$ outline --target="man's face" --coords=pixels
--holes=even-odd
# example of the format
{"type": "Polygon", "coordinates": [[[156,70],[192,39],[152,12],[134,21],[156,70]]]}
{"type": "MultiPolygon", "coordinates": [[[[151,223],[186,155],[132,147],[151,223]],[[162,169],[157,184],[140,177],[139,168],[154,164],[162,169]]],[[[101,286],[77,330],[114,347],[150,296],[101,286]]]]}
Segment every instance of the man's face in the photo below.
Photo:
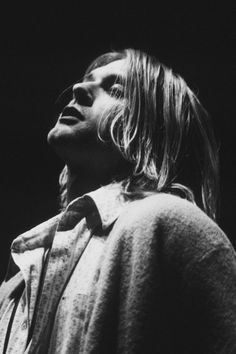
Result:
{"type": "Polygon", "coordinates": [[[73,85],[73,95],[72,99],[62,111],[56,124],[48,134],[48,142],[67,163],[80,165],[84,163],[93,164],[105,162],[109,159],[117,158],[118,151],[112,146],[103,142],[98,139],[98,128],[102,118],[108,114],[111,110],[124,104],[124,99],[122,96],[124,88],[122,83],[127,73],[127,61],[123,58],[93,70],[84,78],[83,82],[73,85]]]}

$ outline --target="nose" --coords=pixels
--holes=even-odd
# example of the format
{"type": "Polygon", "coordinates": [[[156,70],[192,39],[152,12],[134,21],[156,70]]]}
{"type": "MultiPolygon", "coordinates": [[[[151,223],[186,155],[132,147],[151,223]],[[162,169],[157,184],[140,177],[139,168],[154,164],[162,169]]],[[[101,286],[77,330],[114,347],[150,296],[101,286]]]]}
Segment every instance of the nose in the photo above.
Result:
{"type": "Polygon", "coordinates": [[[75,100],[79,105],[86,106],[92,106],[93,102],[93,97],[91,93],[87,84],[85,83],[78,83],[74,85],[72,90],[73,92],[73,96],[75,100]]]}

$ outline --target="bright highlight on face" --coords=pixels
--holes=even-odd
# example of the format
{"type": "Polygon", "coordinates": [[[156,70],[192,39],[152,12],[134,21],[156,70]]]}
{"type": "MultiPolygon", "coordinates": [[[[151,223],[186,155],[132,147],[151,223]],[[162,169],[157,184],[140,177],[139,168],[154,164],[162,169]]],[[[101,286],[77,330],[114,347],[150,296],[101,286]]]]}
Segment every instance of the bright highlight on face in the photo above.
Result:
{"type": "Polygon", "coordinates": [[[121,110],[124,105],[124,84],[127,71],[127,63],[125,59],[120,59],[96,68],[85,74],[83,81],[75,84],[72,89],[72,98],[68,104],[63,108],[56,124],[48,135],[48,141],[54,148],[59,155],[67,163],[78,165],[91,165],[91,168],[99,163],[109,164],[115,155],[118,160],[118,155],[123,158],[118,150],[111,141],[107,133],[110,129],[105,129],[107,119],[112,119],[112,114],[116,114],[117,110],[121,110]]]}
{"type": "Polygon", "coordinates": [[[79,82],[74,85],[72,89],[72,99],[63,109],[55,126],[49,134],[49,143],[55,143],[60,142],[60,139],[76,139],[77,144],[83,136],[92,132],[96,133],[102,118],[107,115],[123,102],[124,90],[124,83],[127,70],[127,64],[125,59],[121,59],[97,68],[86,74],[82,82],[79,82]]]}

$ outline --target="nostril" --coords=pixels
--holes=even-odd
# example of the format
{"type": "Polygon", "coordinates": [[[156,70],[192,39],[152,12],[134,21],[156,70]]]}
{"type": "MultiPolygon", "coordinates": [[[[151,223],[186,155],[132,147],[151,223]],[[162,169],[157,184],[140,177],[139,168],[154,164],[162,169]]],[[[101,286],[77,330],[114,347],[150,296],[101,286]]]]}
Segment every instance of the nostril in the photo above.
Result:
{"type": "Polygon", "coordinates": [[[74,93],[74,97],[77,103],[84,106],[91,106],[93,102],[92,98],[89,92],[89,91],[84,88],[80,87],[78,87],[72,92],[74,93]]]}

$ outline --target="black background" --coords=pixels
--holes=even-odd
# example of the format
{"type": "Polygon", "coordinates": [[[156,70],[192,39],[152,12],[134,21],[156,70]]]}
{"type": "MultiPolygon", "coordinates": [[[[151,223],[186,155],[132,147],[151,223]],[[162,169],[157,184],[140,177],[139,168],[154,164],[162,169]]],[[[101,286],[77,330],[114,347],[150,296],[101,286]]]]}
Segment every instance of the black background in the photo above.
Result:
{"type": "Polygon", "coordinates": [[[221,7],[210,1],[200,8],[198,3],[189,5],[174,4],[147,3],[124,3],[92,4],[68,3],[61,5],[43,7],[33,2],[27,6],[11,4],[1,11],[1,66],[0,74],[1,108],[1,275],[5,273],[10,244],[16,236],[57,213],[58,175],[63,165],[47,145],[46,139],[47,133],[53,123],[54,103],[59,93],[82,75],[87,65],[97,56],[112,49],[119,49],[130,47],[143,50],[155,56],[181,74],[192,88],[197,92],[201,101],[212,117],[216,134],[220,143],[221,175],[221,205],[218,223],[236,246],[234,230],[235,175],[234,123],[235,117],[233,83],[233,16],[231,8],[221,7]]]}

